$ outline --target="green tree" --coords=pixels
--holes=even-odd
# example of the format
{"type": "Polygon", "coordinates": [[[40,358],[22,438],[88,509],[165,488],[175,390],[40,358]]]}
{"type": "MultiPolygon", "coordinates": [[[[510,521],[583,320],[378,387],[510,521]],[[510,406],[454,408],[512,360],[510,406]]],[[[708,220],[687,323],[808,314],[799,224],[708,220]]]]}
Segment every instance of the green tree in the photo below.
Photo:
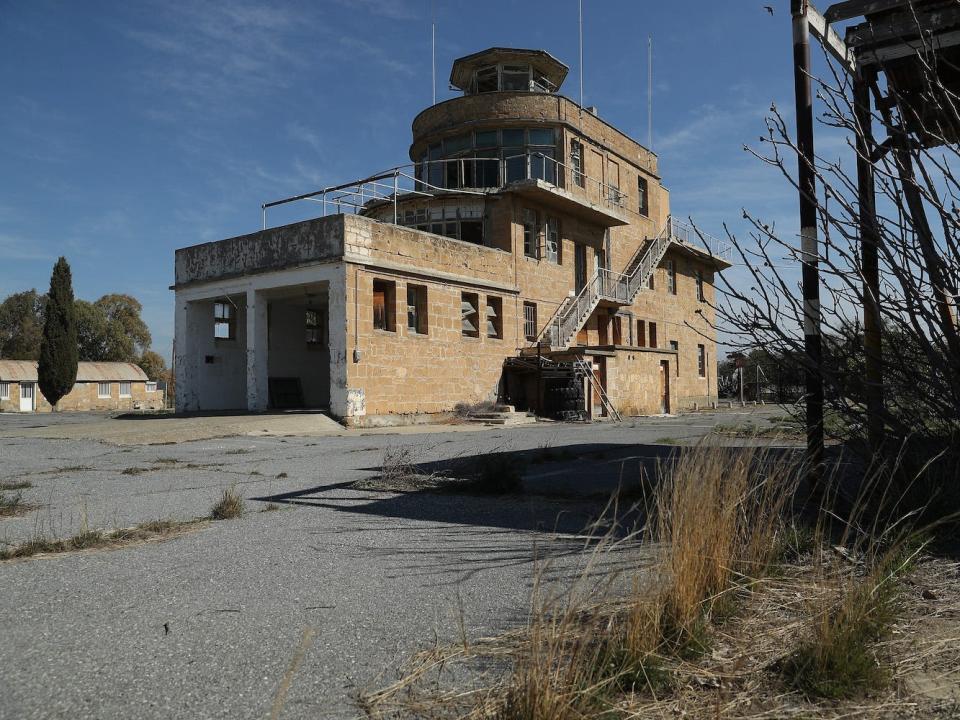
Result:
{"type": "Polygon", "coordinates": [[[152,339],[148,327],[141,318],[142,306],[136,298],[123,294],[108,294],[97,300],[94,304],[104,315],[107,329],[104,341],[104,357],[99,359],[110,361],[135,362],[150,347],[152,339]]]}
{"type": "Polygon", "coordinates": [[[141,369],[145,372],[148,378],[153,381],[164,379],[166,372],[166,367],[163,357],[154,351],[146,350],[141,356],[137,363],[141,369]]]}
{"type": "Polygon", "coordinates": [[[101,308],[90,302],[78,299],[75,304],[79,359],[83,361],[108,361],[108,344],[109,326],[106,315],[101,308]]]}
{"type": "Polygon", "coordinates": [[[39,295],[34,288],[26,291],[9,295],[0,305],[0,358],[16,360],[35,360],[39,359],[43,322],[43,310],[46,296],[39,295]]]}
{"type": "Polygon", "coordinates": [[[49,403],[54,406],[70,391],[76,380],[78,365],[78,349],[74,299],[70,267],[64,257],[60,257],[53,269],[45,312],[45,318],[38,365],[38,383],[40,390],[49,403]]]}

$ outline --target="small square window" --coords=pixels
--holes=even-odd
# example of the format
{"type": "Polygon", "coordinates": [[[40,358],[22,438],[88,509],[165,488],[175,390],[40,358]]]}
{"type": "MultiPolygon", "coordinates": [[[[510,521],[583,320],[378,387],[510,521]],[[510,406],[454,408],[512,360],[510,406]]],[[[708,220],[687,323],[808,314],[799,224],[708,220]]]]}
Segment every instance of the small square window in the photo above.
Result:
{"type": "Polygon", "coordinates": [[[98,398],[111,398],[111,383],[107,382],[98,382],[98,398]]]}
{"type": "Polygon", "coordinates": [[[479,316],[478,295],[474,293],[467,293],[465,292],[461,294],[461,323],[462,335],[468,337],[479,337],[479,316]]]}
{"type": "Polygon", "coordinates": [[[674,340],[670,340],[669,343],[670,350],[677,352],[679,351],[679,345],[678,341],[674,340]]]}
{"type": "Polygon", "coordinates": [[[495,296],[487,296],[486,305],[487,338],[502,339],[503,335],[502,328],[502,299],[495,296]]]}
{"type": "Polygon", "coordinates": [[[122,398],[127,398],[131,397],[132,393],[132,389],[131,382],[124,381],[119,383],[119,396],[122,398]]]}
{"type": "Polygon", "coordinates": [[[427,290],[426,286],[407,284],[407,325],[408,329],[411,333],[427,335],[428,330],[427,290]]]}
{"type": "Polygon", "coordinates": [[[226,340],[232,340],[236,338],[236,314],[234,306],[229,303],[216,302],[214,305],[214,335],[215,339],[226,340]]]}
{"type": "Polygon", "coordinates": [[[395,282],[383,280],[373,280],[373,324],[375,329],[384,331],[395,332],[396,287],[395,282]]]}
{"type": "Polygon", "coordinates": [[[537,319],[537,304],[529,302],[524,302],[523,306],[524,316],[524,334],[527,341],[535,341],[537,338],[537,330],[538,326],[537,319]]]}
{"type": "Polygon", "coordinates": [[[153,393],[157,391],[158,387],[157,382],[153,381],[149,381],[145,383],[145,391],[148,393],[153,393]]]}

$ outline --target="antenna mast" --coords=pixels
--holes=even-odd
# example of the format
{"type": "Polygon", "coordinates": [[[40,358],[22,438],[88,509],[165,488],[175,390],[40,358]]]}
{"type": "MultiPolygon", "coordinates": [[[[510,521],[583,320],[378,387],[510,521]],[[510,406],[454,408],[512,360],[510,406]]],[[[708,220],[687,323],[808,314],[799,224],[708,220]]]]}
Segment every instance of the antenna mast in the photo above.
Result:
{"type": "Polygon", "coordinates": [[[435,17],[435,2],[431,2],[431,57],[432,79],[432,103],[436,105],[436,51],[435,30],[436,26],[435,17]]]}
{"type": "Polygon", "coordinates": [[[648,110],[648,149],[652,151],[653,147],[652,133],[653,111],[653,60],[652,37],[648,35],[648,86],[647,90],[648,110]]]}
{"type": "Polygon", "coordinates": [[[578,22],[579,44],[579,79],[580,89],[579,98],[580,112],[582,113],[584,98],[583,55],[583,21],[582,0],[578,0],[578,12],[579,18],[578,22]]]}

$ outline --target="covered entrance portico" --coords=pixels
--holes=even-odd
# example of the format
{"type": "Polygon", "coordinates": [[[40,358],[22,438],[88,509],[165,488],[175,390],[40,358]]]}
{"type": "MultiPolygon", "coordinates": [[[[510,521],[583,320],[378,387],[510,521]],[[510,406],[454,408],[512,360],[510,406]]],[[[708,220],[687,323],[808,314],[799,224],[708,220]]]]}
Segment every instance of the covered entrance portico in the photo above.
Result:
{"type": "Polygon", "coordinates": [[[270,409],[312,408],[329,410],[337,416],[345,413],[345,362],[346,358],[345,277],[342,264],[328,264],[260,274],[232,281],[221,281],[177,288],[175,356],[177,384],[177,411],[234,410],[263,411],[270,409]]]}

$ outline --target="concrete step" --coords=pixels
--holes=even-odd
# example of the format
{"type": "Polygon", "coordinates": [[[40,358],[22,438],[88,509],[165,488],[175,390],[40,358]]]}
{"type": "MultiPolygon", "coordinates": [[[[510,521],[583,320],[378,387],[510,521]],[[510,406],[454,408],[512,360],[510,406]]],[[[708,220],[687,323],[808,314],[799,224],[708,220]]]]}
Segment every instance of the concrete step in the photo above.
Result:
{"type": "Polygon", "coordinates": [[[472,413],[466,418],[469,422],[486,424],[503,425],[513,425],[533,423],[536,422],[536,417],[529,413],[512,410],[504,412],[480,412],[472,413]]]}

